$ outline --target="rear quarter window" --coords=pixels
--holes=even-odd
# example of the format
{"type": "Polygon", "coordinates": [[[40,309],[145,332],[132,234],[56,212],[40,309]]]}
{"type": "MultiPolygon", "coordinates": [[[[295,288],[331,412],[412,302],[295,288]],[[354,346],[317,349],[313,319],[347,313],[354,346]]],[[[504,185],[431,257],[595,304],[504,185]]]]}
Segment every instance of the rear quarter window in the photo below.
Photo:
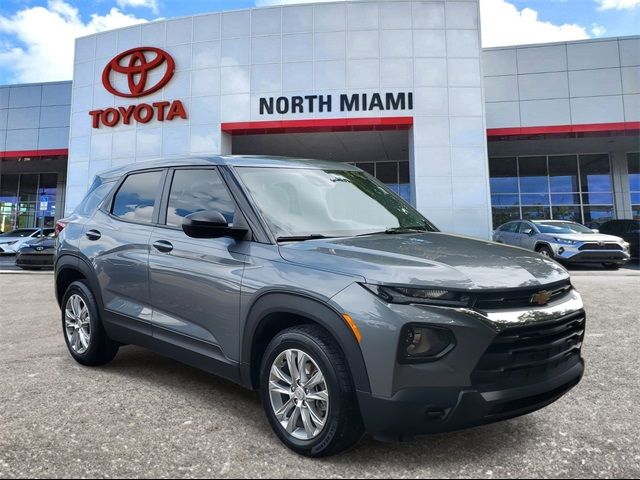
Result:
{"type": "Polygon", "coordinates": [[[81,202],[74,211],[75,214],[86,216],[92,214],[99,206],[114,186],[115,182],[102,183],[96,180],[81,202]]]}

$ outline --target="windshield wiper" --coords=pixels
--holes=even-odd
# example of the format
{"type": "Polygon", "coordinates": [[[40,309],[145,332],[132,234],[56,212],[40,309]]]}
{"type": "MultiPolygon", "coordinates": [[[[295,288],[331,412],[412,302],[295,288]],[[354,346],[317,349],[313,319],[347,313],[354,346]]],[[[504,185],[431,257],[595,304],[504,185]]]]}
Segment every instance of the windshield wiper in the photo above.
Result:
{"type": "Polygon", "coordinates": [[[331,237],[320,234],[313,234],[309,235],[291,236],[286,236],[276,237],[278,242],[302,241],[318,239],[323,239],[334,238],[336,237],[331,237]]]}
{"type": "Polygon", "coordinates": [[[382,234],[388,234],[390,235],[395,234],[399,234],[421,232],[425,232],[430,230],[425,226],[410,226],[406,227],[397,227],[389,228],[383,231],[372,232],[363,234],[357,236],[366,236],[382,234]]]}

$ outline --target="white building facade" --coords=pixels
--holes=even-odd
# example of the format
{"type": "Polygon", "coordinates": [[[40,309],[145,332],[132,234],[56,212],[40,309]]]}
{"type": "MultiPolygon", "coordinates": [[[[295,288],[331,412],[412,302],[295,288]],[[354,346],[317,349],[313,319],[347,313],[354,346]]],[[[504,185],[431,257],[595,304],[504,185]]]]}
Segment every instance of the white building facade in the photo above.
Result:
{"type": "Polygon", "coordinates": [[[259,154],[317,158],[353,163],[371,173],[417,207],[442,230],[488,238],[494,225],[513,218],[565,218],[596,225],[610,218],[640,217],[640,166],[638,162],[640,119],[640,37],[621,38],[480,50],[479,0],[414,1],[400,0],[319,3],[223,12],[149,23],[81,38],[76,41],[73,82],[0,87],[0,229],[49,223],[72,210],[82,198],[95,173],[116,166],[160,157],[215,154],[259,154]],[[56,208],[40,219],[39,202],[54,195],[56,208]],[[57,190],[51,188],[51,171],[57,173],[57,190]]]}

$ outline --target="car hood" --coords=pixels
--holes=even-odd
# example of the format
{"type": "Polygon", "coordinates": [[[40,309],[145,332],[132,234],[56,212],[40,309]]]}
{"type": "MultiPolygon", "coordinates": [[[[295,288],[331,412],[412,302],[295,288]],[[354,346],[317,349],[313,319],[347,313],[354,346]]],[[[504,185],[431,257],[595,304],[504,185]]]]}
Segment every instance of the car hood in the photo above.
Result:
{"type": "Polygon", "coordinates": [[[25,240],[29,238],[30,237],[6,236],[0,236],[0,244],[5,243],[14,242],[12,241],[25,240]]]}
{"type": "Polygon", "coordinates": [[[289,262],[334,272],[361,276],[369,283],[428,286],[445,286],[449,288],[478,289],[504,289],[543,285],[567,279],[569,275],[565,269],[555,262],[527,250],[461,236],[440,233],[386,234],[349,238],[312,240],[281,245],[280,250],[282,257],[289,262]]]}
{"type": "Polygon", "coordinates": [[[559,238],[567,240],[582,242],[609,242],[621,242],[622,238],[611,235],[597,233],[595,234],[545,234],[548,236],[555,238],[559,238]]]}

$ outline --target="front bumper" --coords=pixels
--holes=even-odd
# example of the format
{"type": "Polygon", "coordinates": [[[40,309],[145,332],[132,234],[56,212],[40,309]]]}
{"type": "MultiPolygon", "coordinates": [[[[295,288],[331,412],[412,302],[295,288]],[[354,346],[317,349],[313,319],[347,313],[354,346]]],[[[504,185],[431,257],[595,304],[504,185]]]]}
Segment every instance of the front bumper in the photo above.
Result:
{"type": "Polygon", "coordinates": [[[611,263],[624,264],[630,260],[630,253],[624,250],[612,249],[601,249],[595,250],[585,249],[581,249],[582,243],[575,246],[554,244],[552,247],[555,259],[564,263],[611,263]]]}
{"type": "Polygon", "coordinates": [[[16,266],[22,267],[45,268],[53,268],[55,255],[52,253],[24,252],[19,252],[16,257],[16,266]]]}
{"type": "Polygon", "coordinates": [[[380,440],[391,441],[411,441],[417,436],[459,430],[512,418],[538,410],[556,401],[580,382],[584,371],[584,363],[581,361],[562,374],[535,384],[498,390],[484,391],[468,387],[430,388],[414,388],[401,390],[391,398],[382,398],[359,392],[358,396],[361,413],[366,430],[380,440]]]}

